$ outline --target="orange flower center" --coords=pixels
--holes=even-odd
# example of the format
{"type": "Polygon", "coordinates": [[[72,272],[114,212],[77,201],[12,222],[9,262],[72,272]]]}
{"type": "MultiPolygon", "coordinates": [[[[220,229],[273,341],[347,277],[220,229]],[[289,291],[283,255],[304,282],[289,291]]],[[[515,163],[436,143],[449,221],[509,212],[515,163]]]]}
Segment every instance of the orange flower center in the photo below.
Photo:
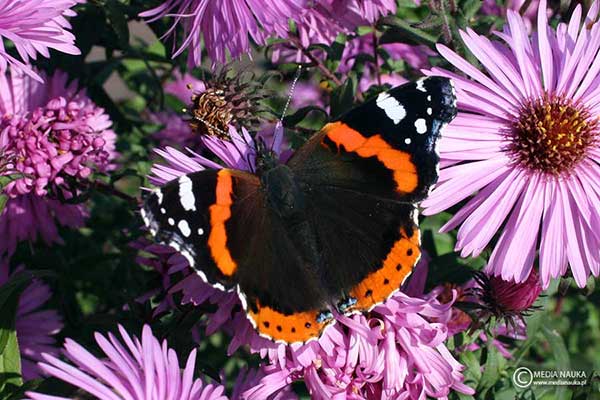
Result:
{"type": "Polygon", "coordinates": [[[511,140],[509,150],[514,156],[517,163],[531,170],[557,176],[570,173],[573,169],[586,155],[588,147],[597,140],[598,118],[592,118],[588,110],[580,104],[557,96],[544,95],[543,97],[525,102],[519,111],[519,117],[512,125],[509,136],[511,140]]]}

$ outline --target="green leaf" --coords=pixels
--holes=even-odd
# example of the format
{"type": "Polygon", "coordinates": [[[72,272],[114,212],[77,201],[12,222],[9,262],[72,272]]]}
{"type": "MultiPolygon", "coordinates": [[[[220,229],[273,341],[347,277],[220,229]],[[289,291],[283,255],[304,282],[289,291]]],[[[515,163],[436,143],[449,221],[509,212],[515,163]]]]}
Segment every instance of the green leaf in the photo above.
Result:
{"type": "Polygon", "coordinates": [[[481,8],[482,4],[483,4],[481,0],[466,0],[462,8],[464,16],[466,20],[469,20],[474,17],[477,12],[481,8]]]}
{"type": "Polygon", "coordinates": [[[10,385],[18,387],[22,385],[21,371],[20,354],[15,327],[15,318],[18,304],[21,293],[26,288],[30,281],[32,274],[26,271],[22,271],[13,275],[5,284],[0,287],[0,314],[2,318],[0,321],[0,392],[10,385]]]}
{"type": "MultiPolygon", "coordinates": [[[[6,345],[0,353],[0,391],[4,391],[7,386],[13,386],[20,387],[23,383],[21,375],[21,366],[20,353],[15,329],[14,328],[8,333],[6,345]]],[[[2,330],[6,330],[3,327],[2,330]]]]}
{"type": "Polygon", "coordinates": [[[470,375],[475,381],[479,381],[482,375],[481,368],[479,361],[476,356],[474,352],[469,351],[465,351],[460,354],[460,359],[461,363],[467,367],[466,372],[465,370],[465,375],[470,375]]]}
{"type": "Polygon", "coordinates": [[[349,77],[342,85],[334,89],[331,98],[331,115],[332,119],[336,119],[353,106],[355,90],[356,90],[355,80],[349,77]]]}
{"type": "Polygon", "coordinates": [[[121,48],[125,49],[129,47],[129,30],[127,22],[126,15],[119,2],[115,0],[107,2],[104,8],[105,13],[108,20],[116,36],[118,41],[121,48]]]}
{"type": "MultiPolygon", "coordinates": [[[[571,363],[567,349],[563,339],[559,333],[555,330],[551,329],[544,325],[541,325],[541,332],[545,337],[549,344],[549,346],[552,350],[555,362],[554,366],[557,371],[571,370],[571,363]]],[[[556,386],[555,398],[559,400],[565,399],[569,399],[570,397],[566,386],[556,386]]]]}
{"type": "Polygon", "coordinates": [[[1,215],[8,201],[8,196],[4,194],[0,194],[0,213],[1,215]]]}
{"type": "Polygon", "coordinates": [[[4,390],[0,392],[0,400],[20,400],[26,397],[26,392],[36,390],[43,380],[41,379],[36,379],[34,380],[30,380],[25,382],[19,387],[10,384],[6,386],[4,390]]]}
{"type": "Polygon", "coordinates": [[[570,361],[568,352],[562,337],[556,330],[552,330],[545,325],[541,325],[541,330],[543,334],[548,341],[553,353],[556,364],[556,368],[566,370],[570,369],[570,361]]]}
{"type": "Polygon", "coordinates": [[[494,345],[492,340],[488,340],[486,352],[487,356],[484,367],[484,370],[477,391],[482,397],[488,390],[494,386],[500,377],[501,368],[499,360],[500,356],[498,351],[494,345]]]}
{"type": "Polygon", "coordinates": [[[11,182],[21,178],[23,178],[24,174],[16,173],[18,174],[14,174],[4,175],[0,176],[0,190],[4,188],[6,186],[11,182]]]}
{"type": "Polygon", "coordinates": [[[437,38],[419,29],[412,27],[409,23],[402,19],[395,16],[388,16],[382,19],[382,23],[384,26],[388,26],[392,28],[391,30],[386,32],[381,38],[380,43],[401,42],[408,39],[420,44],[424,44],[433,48],[436,44],[437,38]]]}

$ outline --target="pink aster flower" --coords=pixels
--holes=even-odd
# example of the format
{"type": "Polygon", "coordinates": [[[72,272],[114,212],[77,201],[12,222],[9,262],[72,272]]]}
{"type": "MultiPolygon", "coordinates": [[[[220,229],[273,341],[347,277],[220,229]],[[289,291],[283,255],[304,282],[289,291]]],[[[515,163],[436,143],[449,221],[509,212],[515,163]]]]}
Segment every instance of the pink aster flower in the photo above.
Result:
{"type": "Polygon", "coordinates": [[[177,56],[190,46],[189,59],[190,65],[200,65],[202,49],[201,45],[202,41],[209,57],[214,62],[224,63],[227,59],[227,51],[232,58],[238,58],[244,54],[250,54],[251,44],[249,37],[257,44],[262,45],[266,44],[266,38],[275,34],[283,36],[288,28],[288,19],[292,16],[297,15],[301,9],[296,1],[274,0],[223,0],[218,2],[203,0],[169,0],[155,8],[139,14],[151,22],[166,16],[173,17],[175,22],[167,34],[175,37],[175,28],[181,23],[185,39],[172,56],[177,56]]]}
{"type": "Polygon", "coordinates": [[[472,79],[465,78],[442,69],[432,68],[431,74],[452,77],[457,88],[459,115],[447,128],[439,144],[442,166],[439,182],[424,204],[426,215],[435,214],[465,200],[465,204],[443,228],[445,232],[460,225],[456,247],[464,256],[480,254],[499,231],[498,238],[485,271],[509,281],[522,282],[528,278],[538,254],[540,279],[545,289],[552,279],[565,275],[569,268],[580,288],[585,286],[588,275],[600,275],[600,237],[597,231],[600,221],[600,154],[597,116],[600,112],[600,53],[600,24],[596,22],[600,3],[594,2],[584,20],[580,6],[576,7],[569,23],[560,23],[555,31],[547,24],[546,1],[541,0],[538,11],[537,31],[530,39],[523,18],[508,9],[506,30],[496,34],[502,41],[492,41],[469,30],[461,33],[464,43],[484,68],[483,73],[445,46],[439,45],[438,50],[452,64],[472,79]]]}
{"type": "Polygon", "coordinates": [[[81,52],[75,45],[75,37],[70,31],[71,27],[66,17],[74,16],[75,12],[71,10],[80,0],[0,0],[0,74],[4,74],[10,64],[13,70],[21,70],[40,82],[43,78],[28,65],[31,60],[36,60],[38,53],[45,57],[50,57],[49,48],[68,54],[77,55],[81,52]],[[1,39],[11,40],[20,56],[20,60],[11,56],[6,50],[1,39]]]}
{"type": "MultiPolygon", "coordinates": [[[[193,379],[196,360],[196,349],[192,350],[188,358],[184,370],[180,370],[180,363],[174,350],[168,347],[166,340],[161,342],[153,335],[150,327],[144,325],[141,342],[136,336],[130,336],[124,328],[119,325],[122,342],[110,332],[106,337],[98,333],[94,334],[96,341],[106,358],[99,358],[71,339],[65,341],[64,355],[70,363],[62,361],[56,357],[47,354],[43,355],[45,362],[39,363],[39,367],[46,373],[72,385],[100,400],[226,400],[224,386],[211,384],[207,385],[199,378],[193,379]]],[[[28,392],[27,397],[32,400],[68,400],[68,398],[51,396],[38,393],[28,392]]]]}
{"type": "MultiPolygon", "coordinates": [[[[40,309],[47,302],[51,296],[50,288],[35,278],[32,283],[23,291],[19,299],[15,320],[15,325],[21,358],[22,378],[26,380],[39,378],[41,372],[36,363],[42,360],[42,353],[57,355],[58,351],[53,336],[59,332],[62,328],[61,318],[55,310],[46,310],[40,309]]],[[[10,278],[8,261],[0,259],[0,286],[6,283],[10,278]]],[[[19,267],[12,273],[22,271],[24,267],[19,267]]]]}
{"type": "MultiPolygon", "coordinates": [[[[303,379],[313,399],[350,398],[446,398],[452,390],[467,394],[474,394],[473,390],[463,383],[464,378],[461,371],[465,368],[458,363],[443,343],[448,337],[447,323],[451,315],[451,303],[444,305],[435,300],[436,292],[422,298],[413,298],[399,292],[384,304],[376,307],[372,312],[348,317],[336,315],[336,324],[326,330],[321,339],[302,345],[280,345],[257,341],[263,338],[253,338],[250,342],[251,349],[269,359],[269,363],[264,369],[265,375],[257,386],[245,393],[246,399],[263,399],[279,390],[282,386],[303,379]]],[[[235,330],[237,336],[248,331],[235,330]]]]}
{"type": "MultiPolygon", "coordinates": [[[[431,397],[445,398],[451,390],[472,394],[473,390],[463,384],[462,366],[454,359],[443,343],[449,336],[448,324],[451,320],[453,299],[443,305],[436,298],[440,290],[420,298],[398,293],[366,315],[361,314],[348,317],[336,314],[336,324],[326,330],[322,337],[306,344],[287,345],[274,343],[258,335],[248,320],[237,295],[212,288],[196,275],[190,275],[171,288],[173,292],[181,291],[183,304],[199,305],[208,302],[217,306],[217,310],[207,315],[207,335],[221,330],[233,337],[227,353],[232,354],[240,347],[249,345],[250,350],[265,359],[260,379],[242,394],[244,399],[262,399],[284,393],[292,382],[303,379],[314,399],[327,399],[343,396],[350,398],[419,398],[431,397]]],[[[416,268],[420,275],[426,275],[427,265],[423,262],[416,268]]],[[[417,288],[423,282],[415,282],[417,288]]]]}
{"type": "Polygon", "coordinates": [[[77,81],[67,85],[66,73],[58,72],[41,83],[20,71],[11,71],[11,75],[0,75],[0,152],[4,162],[0,174],[15,174],[21,177],[9,183],[2,191],[9,197],[7,206],[0,216],[0,231],[7,240],[0,241],[0,254],[13,252],[17,241],[26,239],[33,240],[39,235],[48,243],[60,242],[53,219],[65,226],[80,227],[85,216],[84,209],[76,205],[62,205],[56,200],[49,200],[48,195],[52,193],[52,199],[71,198],[74,193],[73,183],[88,178],[93,171],[104,172],[112,167],[111,162],[115,157],[115,134],[110,128],[112,123],[103,109],[98,107],[84,94],[77,91],[77,81]]]}

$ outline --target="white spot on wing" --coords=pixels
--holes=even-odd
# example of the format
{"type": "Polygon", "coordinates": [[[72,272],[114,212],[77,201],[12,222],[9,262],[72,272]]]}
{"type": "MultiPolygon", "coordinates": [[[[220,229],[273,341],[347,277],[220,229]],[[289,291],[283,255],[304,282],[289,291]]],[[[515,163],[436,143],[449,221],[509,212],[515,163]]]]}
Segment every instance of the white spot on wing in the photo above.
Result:
{"type": "Polygon", "coordinates": [[[394,124],[398,124],[406,115],[406,112],[404,108],[398,101],[398,100],[392,97],[387,93],[382,93],[377,96],[376,103],[379,108],[383,109],[388,117],[393,120],[394,124]]]}
{"type": "Polygon", "coordinates": [[[168,222],[170,225],[174,225],[175,223],[175,222],[173,218],[168,218],[168,222]]]}
{"type": "Polygon", "coordinates": [[[427,101],[431,101],[432,100],[431,95],[428,95],[427,97],[427,101]]]}
{"type": "Polygon", "coordinates": [[[156,189],[153,191],[157,198],[158,204],[161,205],[163,200],[163,194],[161,190],[160,189],[156,189]]]}
{"type": "Polygon", "coordinates": [[[178,227],[181,232],[185,237],[189,237],[191,233],[191,231],[189,225],[186,220],[182,220],[178,222],[178,227]]]}
{"type": "Polygon", "coordinates": [[[198,228],[197,232],[200,236],[204,234],[204,230],[202,228],[198,228]]]}
{"type": "Polygon", "coordinates": [[[160,211],[162,214],[166,214],[166,209],[165,208],[161,208],[160,211]]]}
{"type": "Polygon", "coordinates": [[[411,143],[411,139],[410,138],[406,138],[405,140],[405,144],[409,145],[411,143]]]}
{"type": "Polygon", "coordinates": [[[424,92],[426,92],[426,88],[424,86],[424,79],[421,79],[416,82],[416,86],[417,90],[424,92]]]}
{"type": "Polygon", "coordinates": [[[432,108],[430,107],[427,108],[427,113],[428,115],[432,115],[432,108]]]}
{"type": "Polygon", "coordinates": [[[192,188],[193,186],[191,179],[188,176],[184,175],[179,178],[179,191],[180,201],[183,208],[187,211],[196,211],[195,203],[195,199],[192,188]]]}
{"type": "Polygon", "coordinates": [[[416,120],[414,124],[416,129],[419,134],[422,134],[426,132],[427,131],[427,127],[425,119],[421,118],[420,118],[416,120]]]}

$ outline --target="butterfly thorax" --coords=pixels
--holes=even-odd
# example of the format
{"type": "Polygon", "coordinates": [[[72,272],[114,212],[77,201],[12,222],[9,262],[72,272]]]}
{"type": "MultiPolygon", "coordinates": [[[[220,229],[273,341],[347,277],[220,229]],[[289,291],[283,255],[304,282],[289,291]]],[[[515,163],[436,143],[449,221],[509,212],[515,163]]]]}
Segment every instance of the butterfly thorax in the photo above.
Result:
{"type": "Polygon", "coordinates": [[[303,221],[305,218],[306,205],[304,195],[297,182],[291,169],[287,165],[280,164],[266,171],[261,178],[262,184],[265,191],[268,204],[273,211],[283,220],[287,222],[296,223],[303,221]]]}
{"type": "Polygon", "coordinates": [[[280,164],[279,156],[261,139],[257,140],[256,155],[256,171],[255,171],[258,176],[263,176],[267,172],[272,169],[276,167],[280,164]]]}

